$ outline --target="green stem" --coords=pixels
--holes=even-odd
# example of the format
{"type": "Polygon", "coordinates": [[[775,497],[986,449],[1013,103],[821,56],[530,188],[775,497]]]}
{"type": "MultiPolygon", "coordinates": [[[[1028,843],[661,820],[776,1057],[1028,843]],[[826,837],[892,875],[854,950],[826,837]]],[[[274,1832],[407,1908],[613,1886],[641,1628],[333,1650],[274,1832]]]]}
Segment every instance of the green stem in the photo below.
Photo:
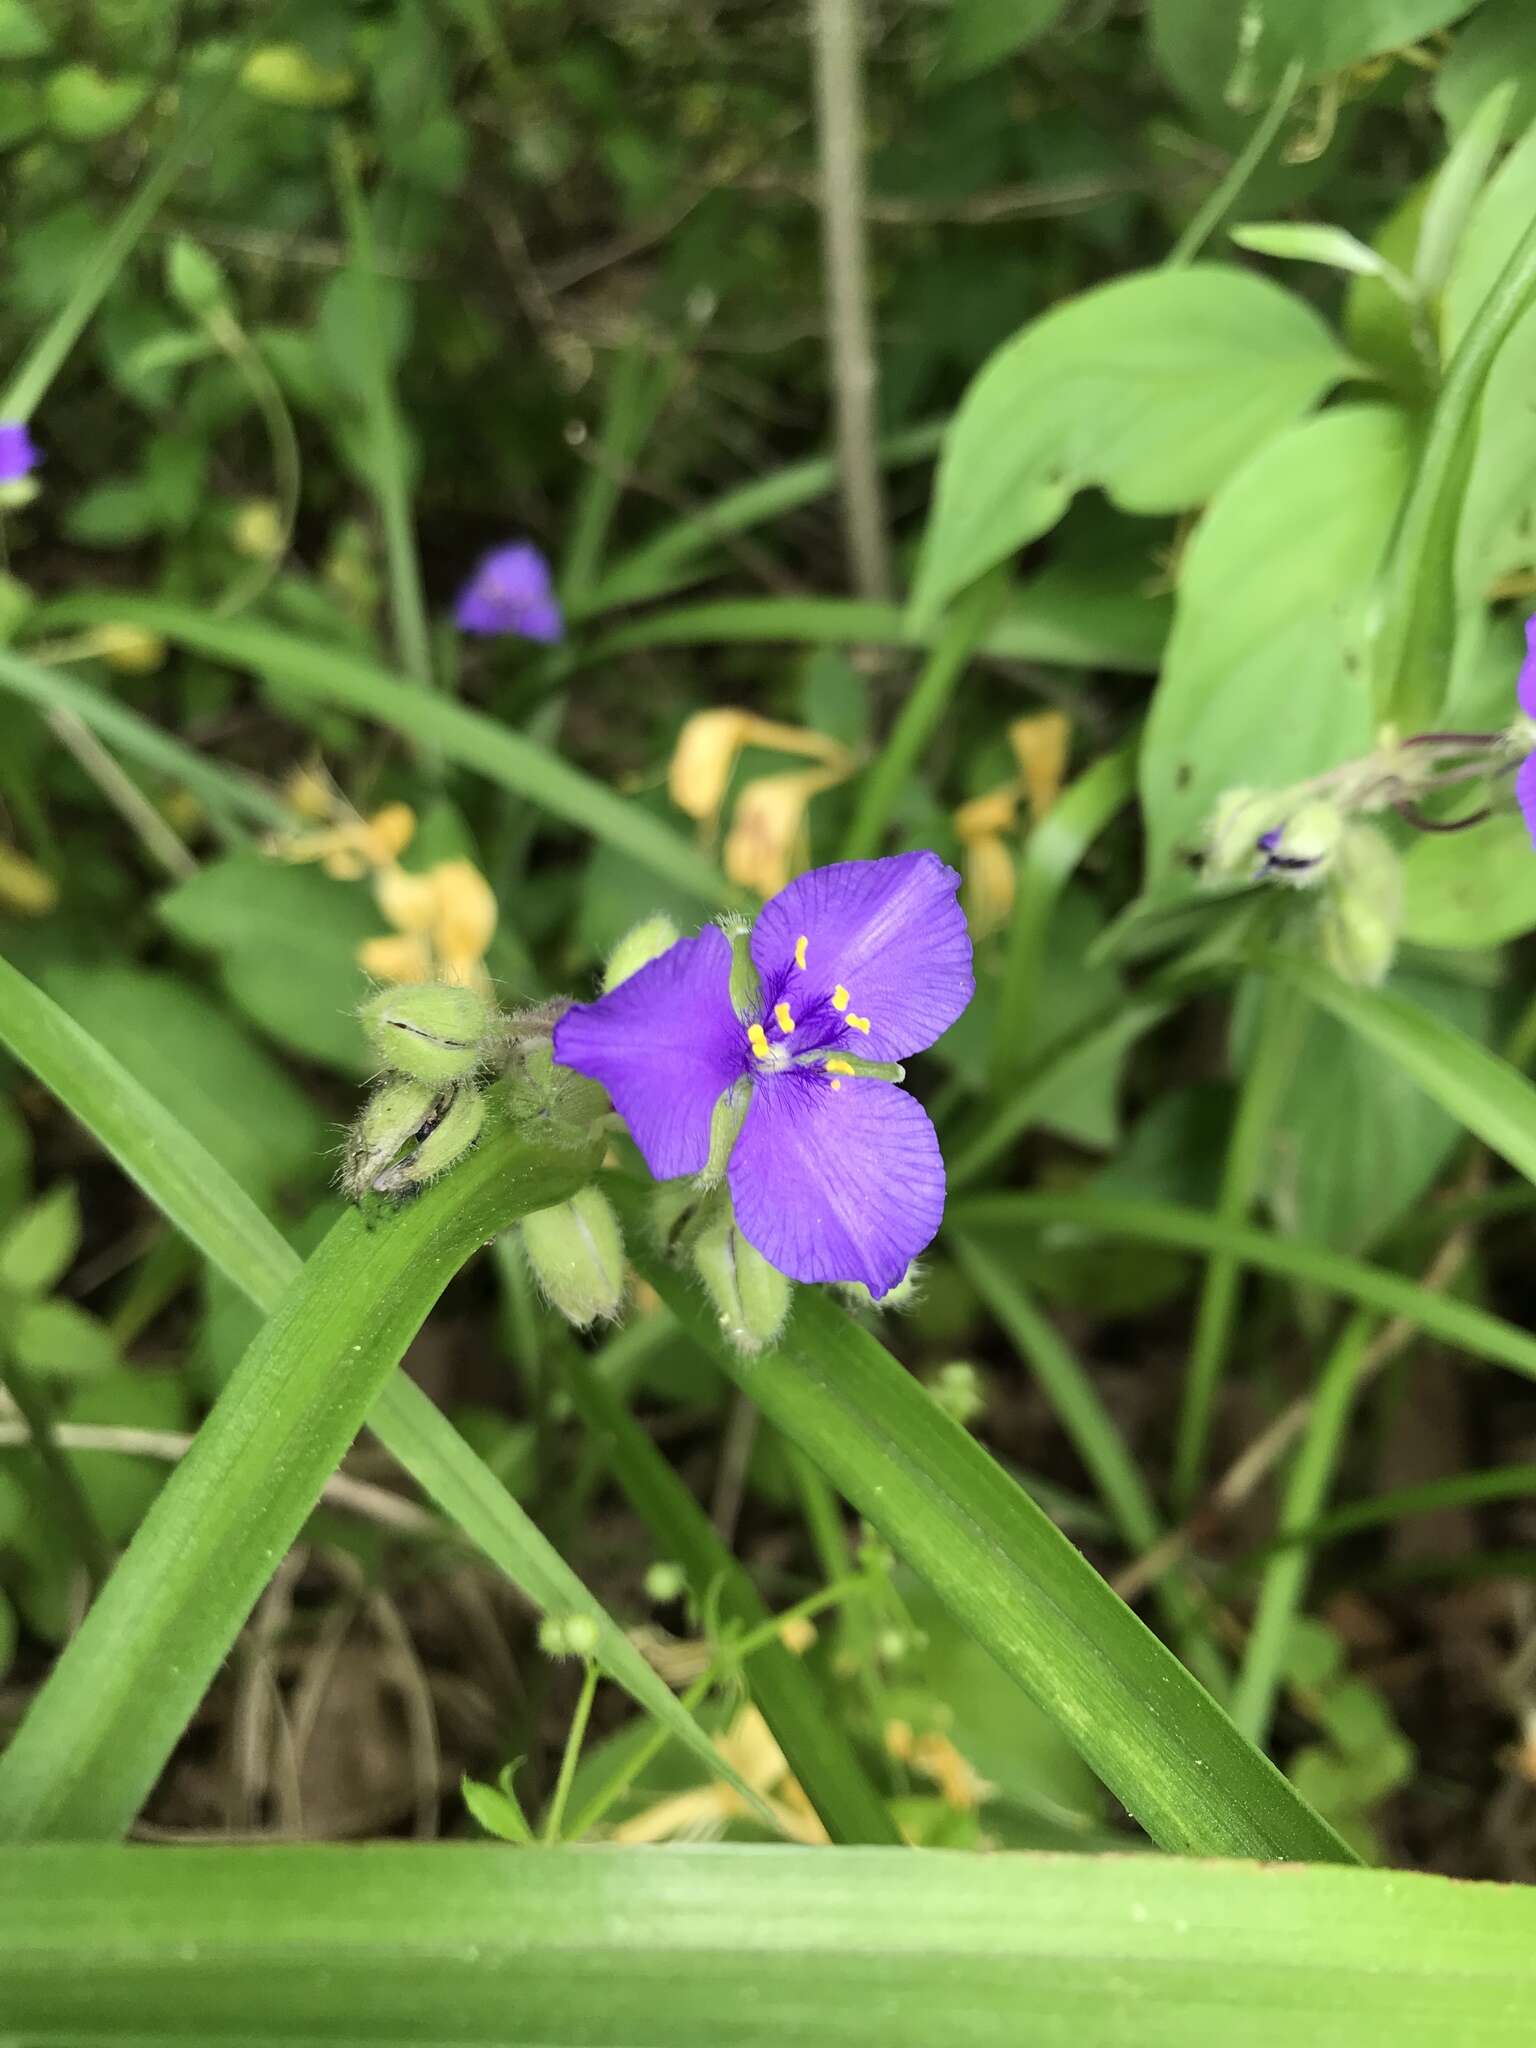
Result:
{"type": "MultiPolygon", "coordinates": [[[[1260,1187],[1276,1116],[1290,1079],[1306,1007],[1293,992],[1264,994],[1255,1042],[1244,1077],[1226,1157],[1217,1215],[1224,1225],[1242,1224],[1260,1187]]],[[[1200,1488],[1214,1407],[1229,1349],[1242,1275],[1241,1262],[1234,1256],[1218,1255],[1209,1262],[1199,1304],[1177,1435],[1172,1486],[1175,1513],[1187,1514],[1200,1488]]]]}
{"type": "Polygon", "coordinates": [[[963,597],[945,623],[915,687],[907,697],[887,742],[865,773],[854,814],[840,857],[846,860],[872,857],[878,852],[894,808],[923,751],[936,730],[965,667],[1000,607],[1003,589],[998,581],[987,577],[963,597]]]}
{"type": "Polygon", "coordinates": [[[395,639],[401,660],[410,677],[425,688],[433,685],[431,644],[407,483],[404,435],[382,342],[382,319],[371,217],[358,177],[353,144],[340,126],[333,137],[332,160],[354,268],[366,302],[368,339],[364,371],[373,457],[373,483],[383,526],[395,639]]]}
{"type": "Polygon", "coordinates": [[[0,1382],[23,1419],[59,1525],[69,1539],[87,1573],[93,1590],[104,1582],[111,1569],[112,1558],[78,1474],[57,1441],[50,1405],[31,1375],[0,1351],[0,1382]]]}
{"type": "Polygon", "coordinates": [[[1227,172],[1183,230],[1165,262],[1165,268],[1176,269],[1190,264],[1225,218],[1260,165],[1279,132],[1301,82],[1302,65],[1294,60],[1286,69],[1273,100],[1227,172]]]}
{"type": "MultiPolygon", "coordinates": [[[[1358,1379],[1375,1325],[1367,1314],[1352,1316],[1321,1373],[1307,1426],[1288,1479],[1277,1531],[1284,1543],[1318,1518],[1333,1480],[1358,1379]]],[[[1230,1712],[1238,1727],[1257,1745],[1265,1743],[1278,1694],[1286,1650],[1311,1567],[1311,1550],[1290,1540],[1266,1565],[1245,1653],[1233,1693],[1230,1712]]]]}
{"type": "Polygon", "coordinates": [[[576,1767],[584,1741],[599,1677],[599,1669],[595,1660],[588,1658],[585,1663],[582,1686],[569,1728],[556,1782],[540,1838],[547,1847],[561,1840],[561,1825],[576,1767]]]}
{"type": "Polygon", "coordinates": [[[609,378],[601,425],[570,523],[559,581],[562,600],[573,617],[590,612],[611,525],[630,472],[671,388],[673,372],[670,363],[656,364],[642,348],[634,344],[621,354],[609,378]]]}

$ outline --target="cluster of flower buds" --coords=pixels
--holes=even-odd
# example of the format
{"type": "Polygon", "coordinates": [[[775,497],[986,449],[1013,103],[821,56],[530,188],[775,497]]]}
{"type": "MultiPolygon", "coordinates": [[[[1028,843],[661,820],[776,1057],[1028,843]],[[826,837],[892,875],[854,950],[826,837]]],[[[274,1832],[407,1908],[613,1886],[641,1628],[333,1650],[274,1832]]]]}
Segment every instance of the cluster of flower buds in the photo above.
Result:
{"type": "Polygon", "coordinates": [[[497,1049],[499,1018],[490,1002],[476,990],[456,986],[418,985],[380,990],[362,1007],[361,1023],[382,1075],[347,1139],[341,1178],[348,1193],[359,1199],[367,1193],[401,1196],[426,1186],[465,1154],[480,1136],[487,1113],[480,1084],[497,1049]]]}

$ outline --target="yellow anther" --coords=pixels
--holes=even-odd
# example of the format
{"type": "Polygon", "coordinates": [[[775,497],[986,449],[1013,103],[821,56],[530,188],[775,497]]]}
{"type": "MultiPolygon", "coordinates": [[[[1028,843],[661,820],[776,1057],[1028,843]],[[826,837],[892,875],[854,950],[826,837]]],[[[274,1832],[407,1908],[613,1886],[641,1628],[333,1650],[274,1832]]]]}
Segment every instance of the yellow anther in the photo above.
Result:
{"type": "Polygon", "coordinates": [[[839,983],[834,990],[832,998],[832,1004],[835,1010],[840,1013],[846,1011],[851,1000],[849,991],[839,983]]]}
{"type": "Polygon", "coordinates": [[[802,935],[797,938],[794,954],[795,966],[801,970],[805,970],[808,941],[807,935],[802,935]]]}
{"type": "Polygon", "coordinates": [[[754,1055],[762,1061],[770,1057],[770,1049],[762,1023],[753,1023],[748,1028],[748,1038],[754,1055]]]}
{"type": "Polygon", "coordinates": [[[858,1031],[867,1036],[871,1029],[871,1020],[866,1017],[860,1017],[850,1012],[847,1016],[846,1021],[849,1027],[858,1031]]]}
{"type": "Polygon", "coordinates": [[[831,1089],[835,1092],[840,1091],[842,1083],[840,1079],[833,1079],[830,1084],[831,1089]]]}
{"type": "Polygon", "coordinates": [[[826,1070],[829,1074],[842,1075],[853,1075],[856,1071],[852,1064],[840,1057],[832,1057],[826,1061],[826,1070]]]}
{"type": "Polygon", "coordinates": [[[781,1032],[787,1036],[795,1030],[795,1021],[787,1002],[781,1001],[774,1006],[774,1017],[781,1032]]]}

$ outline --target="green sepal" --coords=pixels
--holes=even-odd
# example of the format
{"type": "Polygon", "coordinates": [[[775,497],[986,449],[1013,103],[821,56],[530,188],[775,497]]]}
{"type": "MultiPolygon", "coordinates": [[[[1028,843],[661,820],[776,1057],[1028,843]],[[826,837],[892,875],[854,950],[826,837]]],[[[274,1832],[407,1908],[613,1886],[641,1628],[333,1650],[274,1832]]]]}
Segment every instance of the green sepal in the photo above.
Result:
{"type": "Polygon", "coordinates": [[[568,1201],[526,1216],[520,1226],[529,1264],[546,1299],[576,1328],[585,1328],[595,1322],[616,1319],[622,1306],[625,1286],[625,1257],[622,1233],[617,1216],[603,1191],[589,1185],[568,1201]]]}

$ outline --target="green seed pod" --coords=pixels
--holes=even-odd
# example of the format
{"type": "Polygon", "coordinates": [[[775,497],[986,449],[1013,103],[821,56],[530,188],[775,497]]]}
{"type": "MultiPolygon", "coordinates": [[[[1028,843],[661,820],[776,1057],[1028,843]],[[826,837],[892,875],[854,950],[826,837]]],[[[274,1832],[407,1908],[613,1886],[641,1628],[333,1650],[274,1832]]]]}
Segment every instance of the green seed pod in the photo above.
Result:
{"type": "Polygon", "coordinates": [[[439,1092],[425,1083],[397,1077],[385,1082],[374,1091],[347,1137],[341,1180],[346,1192],[356,1200],[371,1189],[378,1173],[388,1167],[429,1121],[434,1120],[440,1099],[439,1092]]]}
{"type": "Polygon", "coordinates": [[[1340,978],[1357,986],[1377,986],[1387,977],[1395,957],[1404,911],[1403,877],[1399,857],[1383,835],[1372,826],[1354,825],[1346,833],[1318,908],[1317,937],[1320,955],[1340,978]]]}
{"type": "Polygon", "coordinates": [[[473,1087],[462,1087],[452,1094],[437,1120],[426,1128],[416,1149],[374,1176],[371,1185],[380,1194],[403,1193],[427,1185],[459,1160],[477,1140],[485,1123],[486,1101],[473,1087]]]}
{"type": "Polygon", "coordinates": [[[619,1221],[605,1194],[589,1185],[569,1201],[523,1217],[520,1227],[530,1265],[545,1297],[574,1327],[585,1328],[598,1320],[615,1320],[622,1306],[625,1278],[624,1246],[619,1221]]]}
{"type": "Polygon", "coordinates": [[[609,957],[602,981],[602,993],[610,993],[647,965],[667,952],[678,941],[680,934],[672,919],[663,913],[657,913],[634,927],[620,940],[609,957]]]}
{"type": "Polygon", "coordinates": [[[468,1078],[481,1062],[493,1010],[486,998],[473,989],[449,985],[415,985],[383,989],[366,1001],[359,1012],[366,1036],[384,1068],[424,1082],[445,1085],[468,1078]]]}
{"type": "Polygon", "coordinates": [[[736,1349],[750,1356],[775,1341],[786,1319],[792,1299],[793,1283],[776,1269],[742,1236],[728,1202],[724,1202],[690,1241],[689,1256],[713,1303],[722,1331],[736,1349]]]}
{"type": "Polygon", "coordinates": [[[539,1648],[548,1656],[555,1658],[571,1656],[589,1658],[596,1652],[602,1637],[596,1618],[583,1613],[569,1614],[549,1614],[541,1621],[538,1632],[539,1648]]]}

